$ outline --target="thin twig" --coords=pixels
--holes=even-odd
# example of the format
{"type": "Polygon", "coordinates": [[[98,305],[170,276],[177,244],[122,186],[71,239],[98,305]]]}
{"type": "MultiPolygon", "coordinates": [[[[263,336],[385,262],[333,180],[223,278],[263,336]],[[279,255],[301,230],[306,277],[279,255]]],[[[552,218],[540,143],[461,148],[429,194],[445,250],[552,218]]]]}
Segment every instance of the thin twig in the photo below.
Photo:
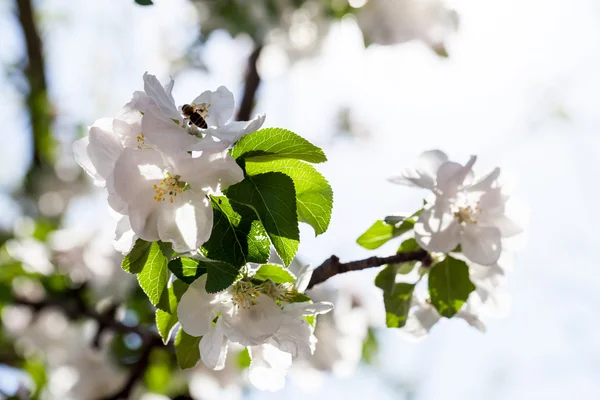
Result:
{"type": "Polygon", "coordinates": [[[250,120],[251,113],[254,106],[256,93],[260,84],[261,79],[258,73],[257,64],[258,59],[262,50],[262,46],[258,45],[250,55],[248,59],[247,69],[245,79],[244,94],[236,118],[239,121],[246,121],[250,120]]]}
{"type": "Polygon", "coordinates": [[[338,257],[333,255],[322,263],[321,265],[314,270],[308,286],[308,289],[329,279],[337,274],[361,270],[374,267],[378,267],[383,265],[413,261],[420,261],[427,265],[431,263],[431,256],[424,250],[420,250],[413,252],[400,253],[387,257],[371,257],[366,259],[354,261],[346,263],[341,263],[338,257]]]}
{"type": "Polygon", "coordinates": [[[133,365],[128,378],[120,391],[111,396],[105,398],[104,400],[109,400],[128,399],[135,385],[143,376],[150,363],[150,356],[153,349],[162,345],[160,338],[149,338],[144,342],[139,360],[133,365]]]}

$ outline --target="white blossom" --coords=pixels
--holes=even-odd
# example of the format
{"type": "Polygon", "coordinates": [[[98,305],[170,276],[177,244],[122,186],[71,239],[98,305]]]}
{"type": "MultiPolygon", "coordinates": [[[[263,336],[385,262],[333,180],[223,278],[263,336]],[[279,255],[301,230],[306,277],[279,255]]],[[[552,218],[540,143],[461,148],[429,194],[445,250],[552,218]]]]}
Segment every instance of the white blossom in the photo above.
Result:
{"type": "Polygon", "coordinates": [[[198,150],[197,145],[201,147],[199,137],[209,135],[228,145],[232,144],[244,135],[255,131],[261,127],[264,122],[265,114],[260,114],[250,121],[230,121],[235,107],[233,94],[225,87],[221,86],[215,91],[205,91],[192,101],[191,105],[196,108],[206,123],[206,129],[200,128],[191,123],[182,113],[181,106],[177,107],[171,93],[173,80],[164,88],[155,76],[145,73],[144,78],[144,87],[145,93],[139,95],[140,110],[145,114],[142,120],[142,130],[151,143],[155,144],[164,151],[177,151],[198,150]]]}
{"type": "Polygon", "coordinates": [[[523,229],[507,212],[507,203],[509,198],[500,181],[500,169],[496,168],[484,176],[475,178],[471,169],[477,158],[472,156],[465,166],[448,160],[446,154],[438,150],[432,150],[422,154],[415,168],[404,170],[401,175],[390,180],[395,183],[429,189],[435,196],[425,207],[423,213],[419,216],[414,228],[416,240],[423,249],[433,252],[450,252],[460,245],[463,253],[469,260],[482,265],[492,265],[499,259],[502,249],[502,239],[520,233],[523,229]]]}
{"type": "MultiPolygon", "coordinates": [[[[280,288],[273,290],[273,283],[268,281],[259,286],[255,286],[249,281],[242,279],[224,291],[212,294],[206,292],[206,274],[192,283],[181,299],[178,308],[178,317],[184,331],[193,336],[202,336],[200,343],[200,352],[203,363],[214,370],[224,368],[229,343],[237,343],[248,347],[252,359],[249,372],[249,379],[258,389],[274,391],[283,388],[287,371],[294,357],[309,358],[314,351],[316,342],[311,325],[305,320],[304,316],[321,314],[330,311],[334,305],[326,302],[312,303],[308,302],[296,303],[286,303],[284,291],[280,288]]],[[[298,279],[295,286],[284,284],[289,293],[299,293],[304,290],[310,279],[311,269],[306,269],[298,279]]]]}
{"type": "Polygon", "coordinates": [[[125,149],[115,165],[115,192],[127,207],[127,214],[133,231],[139,237],[147,241],[163,241],[172,243],[176,252],[184,252],[196,250],[211,236],[213,213],[208,194],[219,193],[222,187],[227,187],[243,180],[243,172],[230,155],[224,145],[216,145],[207,138],[203,142],[208,144],[198,156],[183,154],[179,157],[173,157],[161,152],[150,149],[143,150],[125,149]]]}

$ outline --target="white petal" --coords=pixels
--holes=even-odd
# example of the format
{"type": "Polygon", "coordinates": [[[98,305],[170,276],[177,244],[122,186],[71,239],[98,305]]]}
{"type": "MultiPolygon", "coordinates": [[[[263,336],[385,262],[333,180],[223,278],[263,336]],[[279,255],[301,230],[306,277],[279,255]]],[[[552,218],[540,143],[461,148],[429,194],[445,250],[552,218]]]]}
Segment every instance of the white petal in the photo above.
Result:
{"type": "Polygon", "coordinates": [[[485,333],[486,329],[485,325],[478,317],[478,316],[470,312],[463,310],[459,310],[457,314],[455,316],[464,320],[470,325],[474,327],[480,331],[480,332],[485,333]]]}
{"type": "Polygon", "coordinates": [[[223,126],[208,129],[206,133],[216,137],[230,144],[233,144],[243,136],[259,129],[263,125],[265,118],[265,114],[258,114],[255,118],[249,121],[232,121],[223,126]]]}
{"type": "Polygon", "coordinates": [[[131,227],[128,216],[122,216],[117,223],[115,234],[115,238],[113,241],[113,245],[115,249],[123,254],[129,253],[133,246],[137,238],[134,233],[131,227]]]}
{"type": "Polygon", "coordinates": [[[408,318],[405,326],[398,330],[406,339],[416,341],[422,340],[427,335],[431,329],[441,318],[435,308],[427,304],[418,307],[408,318]]]}
{"type": "Polygon", "coordinates": [[[211,294],[206,292],[205,288],[207,276],[206,273],[194,281],[188,288],[181,298],[177,310],[179,321],[184,331],[193,336],[199,336],[206,335],[212,327],[212,322],[219,312],[220,298],[220,294],[211,294]]]}
{"type": "Polygon", "coordinates": [[[178,166],[178,172],[187,183],[195,190],[203,190],[212,193],[218,193],[223,189],[240,182],[244,179],[243,171],[231,156],[227,150],[212,153],[207,150],[203,150],[199,157],[186,159],[180,162],[178,166]]]}
{"type": "Polygon", "coordinates": [[[465,166],[455,162],[446,162],[441,165],[437,172],[436,184],[438,189],[447,196],[454,196],[459,188],[464,184],[470,182],[473,176],[472,167],[476,160],[476,156],[472,156],[465,166]]]}
{"type": "Polygon", "coordinates": [[[145,141],[149,144],[154,145],[162,151],[169,152],[176,152],[180,151],[183,153],[193,145],[197,143],[199,139],[195,136],[188,133],[187,129],[181,126],[181,121],[177,123],[161,114],[152,112],[148,112],[142,117],[141,127],[145,137],[145,141]]]}
{"type": "Polygon", "coordinates": [[[488,227],[468,224],[464,227],[464,231],[460,241],[463,254],[470,260],[481,265],[490,265],[496,263],[500,256],[502,248],[501,241],[501,234],[499,229],[494,227],[488,227]]]}
{"type": "MultiPolygon", "coordinates": [[[[91,161],[94,165],[99,175],[106,179],[113,171],[115,163],[123,150],[123,147],[118,137],[114,132],[102,129],[100,126],[94,125],[89,129],[89,145],[87,150],[91,161]]],[[[112,119],[111,122],[111,130],[112,128],[112,119]]]]}
{"type": "Polygon", "coordinates": [[[279,349],[290,354],[295,358],[300,357],[307,359],[314,353],[315,347],[315,342],[312,337],[313,335],[313,329],[304,318],[300,317],[301,318],[285,318],[283,322],[273,337],[270,338],[269,343],[275,346],[279,349]]]}
{"type": "Polygon", "coordinates": [[[285,385],[285,379],[288,370],[292,362],[292,358],[290,354],[281,351],[270,345],[263,345],[259,346],[253,346],[248,349],[252,360],[249,370],[249,379],[252,384],[259,389],[273,392],[282,389],[285,385]]]}
{"type": "Polygon", "coordinates": [[[304,302],[284,304],[283,309],[287,317],[299,317],[303,315],[313,315],[324,314],[332,310],[334,307],[333,303],[323,301],[315,303],[304,302]]]}
{"type": "Polygon", "coordinates": [[[489,190],[493,188],[499,187],[498,180],[501,170],[497,167],[481,177],[474,182],[465,189],[469,191],[485,191],[489,190]]]}
{"type": "Polygon", "coordinates": [[[77,140],[73,143],[73,147],[74,157],[77,163],[85,170],[88,175],[94,179],[94,184],[97,186],[102,187],[106,184],[105,180],[97,171],[95,167],[89,157],[87,151],[89,144],[89,137],[87,136],[77,140]]]}
{"type": "Polygon", "coordinates": [[[252,305],[246,309],[235,306],[232,313],[222,316],[226,335],[230,341],[239,343],[244,346],[248,346],[262,344],[272,336],[279,328],[284,317],[283,312],[275,302],[275,301],[266,295],[260,294],[256,299],[256,304],[252,305]]]}
{"type": "Polygon", "coordinates": [[[210,327],[208,333],[203,336],[200,342],[200,354],[202,362],[208,367],[214,370],[221,370],[225,367],[226,355],[227,357],[228,343],[227,339],[223,333],[222,324],[219,319],[215,325],[210,327]]]}
{"type": "Polygon", "coordinates": [[[221,86],[215,91],[205,91],[192,102],[197,105],[204,104],[210,105],[208,109],[208,117],[205,118],[208,126],[213,126],[220,127],[226,124],[233,115],[234,105],[234,96],[226,87],[221,86]]]}
{"type": "Polygon", "coordinates": [[[179,112],[170,93],[172,86],[168,86],[169,92],[163,87],[155,76],[151,75],[146,72],[143,77],[144,81],[144,90],[148,96],[150,96],[162,114],[168,119],[182,120],[182,117],[179,112]]]}
{"type": "Polygon", "coordinates": [[[461,226],[452,213],[444,206],[438,207],[434,207],[427,209],[419,216],[417,221],[414,226],[415,238],[420,246],[427,251],[444,252],[449,252],[458,246],[461,235],[461,226]]]}
{"type": "Polygon", "coordinates": [[[433,190],[435,184],[437,172],[441,165],[449,159],[446,154],[439,150],[430,150],[421,154],[417,162],[416,168],[410,168],[403,171],[400,176],[394,177],[389,179],[390,182],[404,185],[424,188],[433,190]]]}
{"type": "Polygon", "coordinates": [[[191,190],[188,190],[178,197],[174,204],[161,204],[160,209],[158,223],[158,232],[162,241],[171,242],[175,251],[181,253],[195,250],[202,246],[209,238],[212,230],[213,222],[213,211],[209,200],[205,197],[204,193],[197,193],[191,190]]]}
{"type": "Polygon", "coordinates": [[[307,288],[313,273],[314,269],[310,264],[306,264],[308,265],[303,266],[297,274],[297,279],[294,285],[294,287],[298,292],[303,293],[307,288]]]}

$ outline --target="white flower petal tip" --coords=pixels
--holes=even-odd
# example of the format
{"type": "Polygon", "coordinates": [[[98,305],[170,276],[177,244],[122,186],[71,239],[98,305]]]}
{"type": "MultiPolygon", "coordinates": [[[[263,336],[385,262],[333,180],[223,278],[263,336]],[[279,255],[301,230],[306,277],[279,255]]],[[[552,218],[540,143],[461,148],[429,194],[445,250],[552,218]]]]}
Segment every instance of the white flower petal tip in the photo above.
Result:
{"type": "Polygon", "coordinates": [[[299,292],[303,293],[307,288],[313,273],[314,269],[311,264],[307,264],[300,269],[297,274],[297,279],[294,285],[295,289],[299,292]]]}

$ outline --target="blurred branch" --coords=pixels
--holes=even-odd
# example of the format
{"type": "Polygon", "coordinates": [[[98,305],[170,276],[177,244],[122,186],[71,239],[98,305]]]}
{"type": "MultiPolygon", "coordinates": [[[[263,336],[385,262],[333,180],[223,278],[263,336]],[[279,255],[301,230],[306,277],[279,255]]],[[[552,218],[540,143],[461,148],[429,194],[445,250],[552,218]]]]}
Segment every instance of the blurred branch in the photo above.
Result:
{"type": "Polygon", "coordinates": [[[236,120],[241,121],[246,121],[250,120],[252,110],[254,106],[256,93],[261,81],[257,68],[257,62],[263,47],[258,45],[250,55],[248,59],[247,69],[245,79],[244,92],[241,104],[236,117],[236,120]]]}
{"type": "Polygon", "coordinates": [[[32,164],[27,175],[27,185],[31,184],[32,173],[52,161],[54,142],[51,133],[51,128],[53,117],[50,111],[50,104],[47,93],[47,82],[45,72],[45,63],[43,53],[43,45],[37,27],[31,0],[16,0],[19,20],[24,37],[28,59],[23,71],[29,84],[29,92],[26,101],[30,120],[33,145],[34,150],[32,164]]]}
{"type": "Polygon", "coordinates": [[[105,398],[104,400],[109,400],[128,399],[137,381],[143,378],[144,373],[148,367],[150,362],[150,357],[152,350],[156,347],[162,346],[162,340],[156,335],[152,337],[146,337],[144,341],[140,358],[133,366],[129,376],[122,388],[122,389],[113,395],[105,398]]]}
{"type": "Polygon", "coordinates": [[[146,369],[149,365],[149,358],[153,349],[157,347],[164,346],[162,340],[158,334],[154,332],[143,328],[139,325],[130,326],[121,322],[116,319],[116,307],[112,307],[103,313],[97,311],[86,304],[84,300],[83,293],[85,285],[67,291],[63,296],[51,296],[39,301],[35,301],[22,298],[14,298],[14,304],[28,306],[37,312],[43,309],[50,308],[55,308],[61,310],[69,319],[74,320],[85,318],[92,319],[98,323],[98,329],[93,341],[95,348],[100,342],[100,336],[105,330],[110,330],[124,334],[131,333],[139,335],[142,340],[142,348],[139,360],[132,366],[129,377],[122,388],[112,396],[106,399],[127,399],[138,380],[142,378],[146,369]]]}
{"type": "Polygon", "coordinates": [[[313,273],[307,288],[309,289],[316,285],[321,283],[338,274],[353,271],[357,271],[369,268],[383,266],[381,265],[400,263],[414,261],[420,261],[426,266],[431,265],[431,257],[425,249],[413,252],[400,253],[386,257],[371,257],[366,259],[345,263],[341,263],[338,257],[333,255],[316,268],[313,273]]]}

